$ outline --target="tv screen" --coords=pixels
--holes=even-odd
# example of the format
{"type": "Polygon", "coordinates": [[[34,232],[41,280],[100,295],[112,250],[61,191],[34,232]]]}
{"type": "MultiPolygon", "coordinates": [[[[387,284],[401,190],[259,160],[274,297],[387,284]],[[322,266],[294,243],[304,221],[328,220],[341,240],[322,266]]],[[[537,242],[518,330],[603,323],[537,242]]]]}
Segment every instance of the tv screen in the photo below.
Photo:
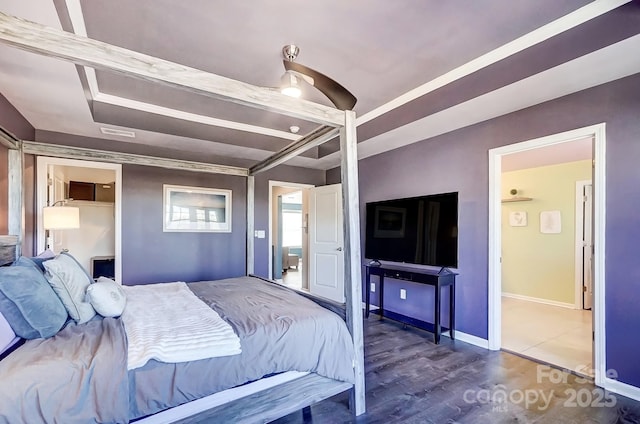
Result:
{"type": "Polygon", "coordinates": [[[457,267],[458,247],[458,192],[366,203],[365,257],[369,259],[445,267],[457,267]]]}

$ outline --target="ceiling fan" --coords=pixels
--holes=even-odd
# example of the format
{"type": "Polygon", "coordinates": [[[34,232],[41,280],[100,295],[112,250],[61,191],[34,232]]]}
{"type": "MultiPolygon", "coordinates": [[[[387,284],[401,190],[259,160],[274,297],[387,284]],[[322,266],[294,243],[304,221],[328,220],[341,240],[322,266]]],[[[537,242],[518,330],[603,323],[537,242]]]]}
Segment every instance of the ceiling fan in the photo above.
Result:
{"type": "Polygon", "coordinates": [[[299,47],[293,44],[283,46],[282,52],[284,57],[283,64],[286,71],[282,78],[282,85],[281,89],[282,93],[295,97],[300,96],[300,90],[298,86],[298,81],[302,80],[321,91],[339,110],[351,110],[357,102],[356,97],[344,87],[334,80],[319,72],[298,63],[294,62],[300,51],[299,47]]]}

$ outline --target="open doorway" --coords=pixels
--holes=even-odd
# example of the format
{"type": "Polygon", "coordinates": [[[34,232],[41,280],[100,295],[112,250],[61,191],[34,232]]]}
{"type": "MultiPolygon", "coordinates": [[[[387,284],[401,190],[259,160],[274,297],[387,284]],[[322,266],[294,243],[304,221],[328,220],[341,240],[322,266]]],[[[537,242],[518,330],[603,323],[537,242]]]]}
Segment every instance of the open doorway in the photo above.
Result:
{"type": "Polygon", "coordinates": [[[591,182],[593,169],[592,136],[586,138],[503,155],[501,179],[502,207],[502,301],[502,349],[566,369],[592,376],[592,316],[590,300],[583,288],[590,288],[592,246],[590,242],[591,226],[591,182]]]}
{"type": "Polygon", "coordinates": [[[309,189],[314,186],[310,185],[275,181],[270,181],[269,194],[270,198],[269,241],[271,259],[269,266],[270,278],[297,289],[308,290],[308,245],[309,189]]]}
{"type": "Polygon", "coordinates": [[[37,247],[39,252],[48,247],[56,253],[67,249],[89,273],[112,278],[121,283],[121,223],[120,219],[121,187],[122,174],[121,165],[88,161],[46,157],[37,157],[36,202],[38,212],[43,210],[45,206],[69,206],[77,209],[79,213],[78,227],[70,229],[45,229],[41,212],[38,213],[37,228],[37,247]]]}
{"type": "MultiPolygon", "coordinates": [[[[524,214],[525,210],[520,205],[507,213],[503,213],[504,205],[503,200],[513,197],[536,198],[535,193],[527,193],[526,188],[519,192],[519,187],[502,186],[502,173],[503,159],[508,155],[591,138],[593,145],[593,212],[592,216],[593,230],[592,266],[588,266],[592,271],[593,291],[592,312],[583,312],[583,299],[579,299],[581,309],[575,309],[581,313],[592,313],[593,324],[592,339],[593,365],[580,364],[581,369],[570,369],[585,374],[594,374],[596,386],[605,384],[606,370],[604,320],[605,309],[604,298],[605,283],[604,274],[604,261],[605,239],[604,235],[605,189],[605,123],[489,150],[489,348],[495,350],[505,347],[503,324],[507,318],[502,308],[503,298],[503,255],[505,251],[503,244],[503,226],[516,230],[526,222],[541,235],[555,237],[563,231],[573,233],[575,227],[570,224],[566,225],[567,214],[547,205],[531,214],[524,214]]],[[[575,308],[579,298],[574,285],[564,303],[567,311],[575,308]]],[[[563,319],[557,318],[541,332],[554,330],[563,319]]],[[[544,274],[545,268],[538,267],[535,272],[539,275],[544,274]]],[[[521,205],[535,201],[524,200],[513,204],[521,205]]],[[[535,319],[539,321],[541,316],[539,312],[535,319]]],[[[575,180],[573,185],[574,191],[577,184],[575,180]]],[[[555,362],[539,359],[544,362],[555,362]]],[[[572,247],[577,251],[575,243],[572,247]]]]}

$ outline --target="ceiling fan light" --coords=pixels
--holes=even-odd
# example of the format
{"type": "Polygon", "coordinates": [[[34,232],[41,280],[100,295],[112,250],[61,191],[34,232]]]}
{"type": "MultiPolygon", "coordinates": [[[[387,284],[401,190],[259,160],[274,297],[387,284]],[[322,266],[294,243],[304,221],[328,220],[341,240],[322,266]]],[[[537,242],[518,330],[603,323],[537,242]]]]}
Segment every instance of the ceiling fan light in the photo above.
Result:
{"type": "Polygon", "coordinates": [[[281,93],[288,96],[297,98],[301,96],[301,90],[299,86],[298,79],[292,72],[286,71],[282,78],[281,83],[282,81],[281,88],[281,93]]]}

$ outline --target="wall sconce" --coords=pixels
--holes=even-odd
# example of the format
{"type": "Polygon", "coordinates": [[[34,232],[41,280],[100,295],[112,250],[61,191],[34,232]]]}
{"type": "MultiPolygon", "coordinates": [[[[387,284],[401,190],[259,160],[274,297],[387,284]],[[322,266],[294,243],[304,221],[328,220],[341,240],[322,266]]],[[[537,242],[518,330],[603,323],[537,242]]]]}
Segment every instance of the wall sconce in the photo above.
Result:
{"type": "Polygon", "coordinates": [[[80,227],[79,214],[79,208],[77,207],[65,206],[68,201],[73,199],[68,199],[64,200],[58,201],[51,206],[45,207],[43,209],[43,228],[47,231],[46,242],[46,248],[52,249],[53,245],[53,240],[51,234],[51,230],[76,229],[80,227]],[[59,204],[61,206],[55,206],[59,204]]]}

